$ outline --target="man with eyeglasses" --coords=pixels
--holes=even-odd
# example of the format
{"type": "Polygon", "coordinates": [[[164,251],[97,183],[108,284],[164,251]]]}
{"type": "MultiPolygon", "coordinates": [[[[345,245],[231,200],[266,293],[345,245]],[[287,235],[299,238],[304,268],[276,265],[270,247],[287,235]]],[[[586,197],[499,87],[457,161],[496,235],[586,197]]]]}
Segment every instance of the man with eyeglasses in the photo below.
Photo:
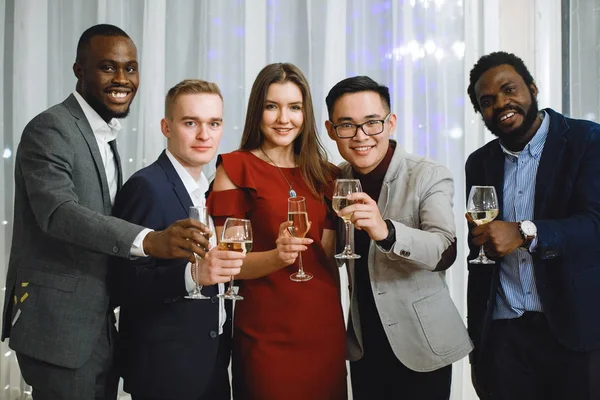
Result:
{"type": "Polygon", "coordinates": [[[347,355],[351,362],[351,374],[354,399],[397,398],[428,400],[448,399],[450,395],[451,364],[467,355],[473,348],[463,322],[449,294],[444,275],[456,258],[455,227],[452,208],[453,180],[448,169],[426,158],[405,153],[390,137],[396,126],[396,115],[391,112],[389,89],[363,75],[343,80],[331,89],[326,99],[329,117],[325,124],[329,135],[336,143],[341,155],[347,162],[341,165],[342,177],[359,179],[364,192],[347,196],[353,204],[341,210],[339,215],[350,215],[355,228],[355,250],[361,257],[348,263],[351,294],[350,318],[347,337],[347,355]]]}

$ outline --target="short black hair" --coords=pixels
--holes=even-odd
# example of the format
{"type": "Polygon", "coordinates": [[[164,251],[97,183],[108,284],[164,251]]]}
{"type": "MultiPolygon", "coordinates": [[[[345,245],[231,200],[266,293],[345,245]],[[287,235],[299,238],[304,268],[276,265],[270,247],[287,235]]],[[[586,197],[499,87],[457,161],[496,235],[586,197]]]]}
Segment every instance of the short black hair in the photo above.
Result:
{"type": "Polygon", "coordinates": [[[90,43],[92,38],[96,36],[120,36],[125,37],[130,39],[129,35],[124,31],[118,27],[113,25],[107,24],[99,24],[91,27],[82,33],[77,45],[76,62],[80,63],[83,59],[85,53],[90,43]]]}
{"type": "Polygon", "coordinates": [[[329,92],[326,98],[326,103],[330,120],[331,120],[335,103],[339,98],[345,94],[367,91],[371,91],[376,92],[380,96],[389,113],[391,108],[389,88],[376,82],[368,76],[357,76],[353,77],[347,78],[337,83],[329,92]]]}
{"type": "Polygon", "coordinates": [[[514,54],[501,51],[498,51],[482,56],[470,71],[470,82],[467,91],[475,111],[476,112],[481,112],[475,92],[475,85],[482,75],[489,70],[500,65],[511,65],[515,70],[523,79],[526,85],[529,87],[534,84],[534,80],[522,59],[514,54]]]}

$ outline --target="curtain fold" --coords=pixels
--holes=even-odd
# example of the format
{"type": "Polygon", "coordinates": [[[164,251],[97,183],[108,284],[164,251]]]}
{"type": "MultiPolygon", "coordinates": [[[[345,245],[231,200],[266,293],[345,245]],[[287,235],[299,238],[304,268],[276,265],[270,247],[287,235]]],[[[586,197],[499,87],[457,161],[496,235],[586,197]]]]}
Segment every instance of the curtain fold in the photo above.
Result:
{"type": "MultiPolygon", "coordinates": [[[[171,86],[186,78],[198,78],[216,82],[222,90],[225,104],[225,128],[219,152],[229,152],[239,147],[249,90],[257,73],[265,64],[273,62],[292,62],[300,67],[310,82],[320,135],[332,161],[338,164],[341,160],[334,142],[325,134],[324,121],[328,118],[324,99],[330,88],[341,79],[354,75],[367,75],[391,88],[392,110],[398,115],[398,125],[394,138],[408,151],[436,159],[449,167],[455,178],[455,215],[460,246],[457,261],[447,274],[450,290],[461,314],[465,315],[466,286],[463,170],[468,140],[481,141],[481,130],[467,129],[465,123],[469,101],[466,97],[466,71],[471,68],[465,62],[465,10],[472,1],[416,0],[371,1],[367,0],[228,0],[210,1],[176,0],[0,0],[0,77],[0,87],[3,99],[0,115],[3,162],[0,166],[0,281],[4,287],[13,224],[12,217],[14,155],[23,127],[36,114],[66,98],[76,85],[72,70],[78,38],[85,29],[96,23],[112,23],[124,29],[136,43],[140,65],[140,89],[118,139],[125,177],[154,161],[165,145],[160,129],[165,93],[171,86]]],[[[0,398],[10,400],[22,395],[18,366],[6,343],[0,344],[0,398]]],[[[453,400],[473,398],[467,362],[463,360],[454,366],[453,400]]],[[[204,171],[210,178],[214,173],[214,161],[204,171]]]]}

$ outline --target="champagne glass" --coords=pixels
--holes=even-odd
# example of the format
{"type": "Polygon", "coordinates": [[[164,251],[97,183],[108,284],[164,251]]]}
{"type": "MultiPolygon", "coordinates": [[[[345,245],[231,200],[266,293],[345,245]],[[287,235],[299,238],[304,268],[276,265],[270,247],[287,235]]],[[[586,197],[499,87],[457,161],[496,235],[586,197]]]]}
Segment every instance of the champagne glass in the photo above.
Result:
{"type": "MultiPolygon", "coordinates": [[[[305,197],[300,196],[298,197],[290,197],[288,200],[288,220],[294,224],[288,228],[291,235],[298,238],[304,238],[309,229],[309,223],[307,214],[305,197]]],[[[301,251],[299,253],[299,267],[298,271],[290,275],[290,280],[297,282],[304,282],[313,278],[313,274],[304,272],[303,268],[301,251]]]]}
{"type": "MultiPolygon", "coordinates": [[[[210,226],[207,207],[203,206],[190,206],[189,211],[189,217],[202,223],[208,227],[210,226]]],[[[201,293],[202,287],[195,279],[195,287],[192,293],[184,297],[190,299],[211,299],[201,293]]],[[[194,274],[197,280],[198,279],[199,273],[199,265],[200,257],[198,254],[194,254],[195,258],[195,262],[192,266],[195,272],[194,274]]],[[[208,240],[211,235],[203,233],[208,240]]]]}
{"type": "MultiPolygon", "coordinates": [[[[335,184],[332,206],[337,213],[342,209],[353,204],[355,201],[348,200],[347,197],[350,193],[362,192],[362,188],[359,179],[336,179],[335,184]]],[[[343,218],[345,225],[345,231],[346,235],[345,242],[345,247],[342,253],[334,255],[336,259],[357,259],[362,257],[354,252],[350,243],[350,236],[352,223],[351,218],[352,214],[347,214],[341,217],[343,218]]]]}
{"type": "MultiPolygon", "coordinates": [[[[499,212],[497,196],[494,186],[472,186],[467,203],[467,212],[475,224],[479,226],[491,222],[498,216],[499,212]]],[[[481,246],[478,257],[469,261],[469,263],[476,264],[495,264],[495,261],[488,259],[484,252],[483,246],[481,246]]]]}
{"type": "MultiPolygon", "coordinates": [[[[247,219],[227,218],[224,225],[219,246],[220,250],[241,252],[246,253],[251,251],[252,247],[252,232],[251,221],[247,219]]],[[[237,294],[233,290],[233,277],[231,275],[228,290],[223,294],[219,294],[218,296],[225,299],[234,300],[243,300],[243,297],[237,294]]]]}

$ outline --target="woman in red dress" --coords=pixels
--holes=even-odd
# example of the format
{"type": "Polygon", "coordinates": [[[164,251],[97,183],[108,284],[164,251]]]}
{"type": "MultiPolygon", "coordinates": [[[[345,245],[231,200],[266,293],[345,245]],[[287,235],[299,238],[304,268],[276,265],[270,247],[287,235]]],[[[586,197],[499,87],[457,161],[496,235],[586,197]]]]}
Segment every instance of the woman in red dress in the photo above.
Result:
{"type": "Polygon", "coordinates": [[[271,64],[264,68],[256,78],[251,91],[240,150],[218,156],[216,176],[208,202],[219,235],[226,217],[249,218],[252,223],[254,241],[252,250],[246,257],[241,272],[237,277],[243,301],[236,302],[235,308],[232,362],[234,399],[279,400],[337,400],[346,398],[345,331],[338,284],[338,272],[333,259],[335,236],[334,224],[335,216],[327,204],[337,168],[328,162],[317,132],[309,86],[302,72],[292,64],[271,64]],[[305,197],[309,219],[312,223],[306,238],[292,238],[287,231],[287,198],[294,195],[305,197]],[[298,269],[298,251],[302,251],[304,270],[315,276],[308,282],[295,282],[289,276],[298,269]]]}

